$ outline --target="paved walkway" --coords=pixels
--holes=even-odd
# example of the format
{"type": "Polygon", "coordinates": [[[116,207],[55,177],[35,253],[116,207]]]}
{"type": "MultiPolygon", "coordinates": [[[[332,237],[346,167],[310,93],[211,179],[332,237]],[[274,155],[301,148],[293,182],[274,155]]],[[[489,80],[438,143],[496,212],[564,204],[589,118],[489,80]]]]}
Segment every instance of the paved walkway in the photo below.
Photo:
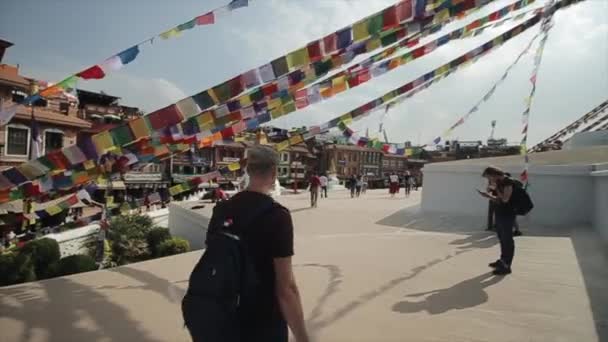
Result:
{"type": "MultiPolygon", "coordinates": [[[[403,193],[392,200],[385,191],[370,191],[362,198],[350,199],[345,190],[329,193],[330,198],[321,200],[317,209],[309,209],[307,194],[284,196],[280,200],[292,210],[296,232],[296,275],[301,287],[308,324],[316,341],[498,341],[608,341],[608,259],[605,245],[589,229],[578,227],[562,230],[522,226],[526,236],[517,238],[514,274],[504,278],[491,276],[486,264],[496,259],[498,248],[495,238],[483,231],[483,220],[435,215],[423,215],[418,210],[419,192],[405,200],[403,193]]],[[[187,284],[187,277],[201,252],[186,254],[109,270],[0,289],[0,335],[5,342],[72,341],[188,341],[187,334],[182,330],[179,302],[187,284]]]]}

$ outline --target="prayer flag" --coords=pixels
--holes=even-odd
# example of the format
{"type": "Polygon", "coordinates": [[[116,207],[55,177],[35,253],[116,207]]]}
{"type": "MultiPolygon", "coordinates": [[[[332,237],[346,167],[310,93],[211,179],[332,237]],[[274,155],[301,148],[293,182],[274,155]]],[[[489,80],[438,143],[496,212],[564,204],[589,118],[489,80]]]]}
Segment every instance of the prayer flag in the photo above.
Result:
{"type": "Polygon", "coordinates": [[[391,6],[383,11],[382,15],[383,23],[383,27],[382,25],[383,30],[385,30],[398,26],[399,22],[398,21],[397,15],[396,8],[395,6],[391,6]]]}
{"type": "Polygon", "coordinates": [[[302,135],[298,134],[289,138],[289,142],[291,145],[295,145],[302,142],[303,140],[302,135]]]}
{"type": "Polygon", "coordinates": [[[368,32],[372,35],[376,35],[380,32],[382,31],[383,25],[383,15],[384,14],[380,13],[369,18],[368,23],[368,32]]]}
{"type": "Polygon", "coordinates": [[[287,63],[287,59],[285,56],[281,56],[271,62],[272,67],[275,77],[279,77],[288,73],[289,71],[288,65],[287,63]]]}
{"type": "Polygon", "coordinates": [[[184,23],[177,26],[177,28],[179,31],[183,31],[191,29],[195,27],[196,25],[196,18],[184,23]]]}
{"type": "Polygon", "coordinates": [[[228,4],[228,8],[231,10],[234,10],[240,8],[249,6],[248,5],[248,0],[233,0],[228,4]]]}
{"type": "Polygon", "coordinates": [[[368,30],[368,26],[369,26],[368,20],[365,20],[358,22],[353,25],[353,40],[356,42],[363,40],[369,37],[370,35],[368,30]]]}
{"type": "Polygon", "coordinates": [[[212,91],[213,90],[209,90],[198,93],[191,98],[197,103],[199,108],[202,110],[206,109],[215,105],[218,102],[211,96],[210,91],[212,91]]]}
{"type": "Polygon", "coordinates": [[[114,146],[114,143],[111,135],[109,131],[106,131],[99,133],[92,136],[93,144],[95,145],[97,152],[98,155],[101,155],[105,153],[109,150],[114,146]]]}
{"type": "Polygon", "coordinates": [[[110,130],[112,136],[117,145],[121,146],[126,145],[134,141],[135,140],[133,135],[128,125],[124,124],[119,126],[118,126],[110,130]]]}
{"type": "Polygon", "coordinates": [[[162,39],[166,40],[171,38],[178,37],[181,35],[181,31],[176,27],[162,33],[159,35],[162,39]]]}
{"type": "Polygon", "coordinates": [[[413,15],[413,7],[412,2],[415,0],[404,0],[395,5],[396,11],[397,21],[400,23],[406,22],[412,19],[413,15]]]}
{"type": "Polygon", "coordinates": [[[325,56],[329,55],[333,52],[337,50],[337,46],[336,35],[337,34],[333,33],[323,38],[323,52],[325,56]]]}
{"type": "Polygon", "coordinates": [[[233,162],[228,165],[228,170],[231,171],[236,171],[240,169],[240,163],[238,162],[233,162]]]}
{"type": "Polygon", "coordinates": [[[278,152],[282,151],[288,148],[289,148],[289,140],[285,140],[285,141],[280,142],[275,145],[278,152]]]}
{"type": "Polygon", "coordinates": [[[322,58],[322,54],[321,50],[320,41],[316,41],[311,43],[307,45],[308,55],[311,61],[316,61],[322,58]]]}
{"type": "Polygon", "coordinates": [[[187,119],[195,116],[199,114],[201,111],[197,104],[196,103],[191,97],[188,97],[183,99],[176,103],[176,105],[179,111],[182,115],[183,117],[187,119]]]}
{"type": "Polygon", "coordinates": [[[242,75],[242,77],[245,88],[252,88],[257,86],[260,85],[260,77],[259,70],[257,69],[252,69],[242,75]]]}
{"type": "Polygon", "coordinates": [[[337,49],[344,49],[352,44],[352,34],[351,29],[352,28],[348,27],[336,32],[337,42],[337,49]]]}
{"type": "Polygon", "coordinates": [[[196,24],[199,25],[205,25],[214,24],[215,20],[214,13],[212,12],[210,12],[196,17],[196,24]]]}
{"type": "Polygon", "coordinates": [[[264,65],[259,68],[259,72],[262,80],[265,83],[269,82],[275,79],[276,77],[272,66],[270,63],[264,65]]]}
{"type": "Polygon", "coordinates": [[[142,117],[129,121],[129,123],[128,123],[135,138],[135,139],[139,139],[147,137],[150,135],[150,131],[147,124],[145,119],[142,117]]]}
{"type": "Polygon", "coordinates": [[[294,69],[306,64],[310,63],[310,61],[308,53],[308,49],[306,47],[297,50],[287,55],[287,60],[288,66],[290,69],[294,69]]]}
{"type": "Polygon", "coordinates": [[[81,78],[86,80],[91,79],[101,79],[105,77],[105,74],[101,68],[97,65],[96,65],[78,73],[77,76],[81,78]]]}
{"type": "Polygon", "coordinates": [[[136,58],[140,51],[139,52],[139,47],[136,45],[132,47],[125,50],[121,52],[117,55],[119,57],[122,64],[125,65],[131,62],[136,58]]]}

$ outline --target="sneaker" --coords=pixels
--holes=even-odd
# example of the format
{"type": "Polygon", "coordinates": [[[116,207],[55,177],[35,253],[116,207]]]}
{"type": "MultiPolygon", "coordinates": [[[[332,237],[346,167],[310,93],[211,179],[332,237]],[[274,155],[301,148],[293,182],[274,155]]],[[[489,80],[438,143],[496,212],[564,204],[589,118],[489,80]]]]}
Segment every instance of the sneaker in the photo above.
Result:
{"type": "Polygon", "coordinates": [[[513,232],[513,235],[514,237],[521,236],[523,235],[521,231],[519,230],[517,230],[513,232]]]}
{"type": "Polygon", "coordinates": [[[511,269],[509,267],[501,266],[497,268],[491,273],[494,275],[507,275],[512,273],[511,269]]]}
{"type": "Polygon", "coordinates": [[[503,265],[502,264],[502,263],[500,259],[488,264],[489,267],[493,268],[497,268],[503,265]]]}

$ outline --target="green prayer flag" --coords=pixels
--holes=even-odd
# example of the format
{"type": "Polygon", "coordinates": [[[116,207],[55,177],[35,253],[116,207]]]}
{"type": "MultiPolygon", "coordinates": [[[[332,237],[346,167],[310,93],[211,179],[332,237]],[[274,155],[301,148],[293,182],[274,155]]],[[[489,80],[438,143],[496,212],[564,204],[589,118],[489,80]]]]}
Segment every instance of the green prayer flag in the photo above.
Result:
{"type": "Polygon", "coordinates": [[[384,14],[380,13],[370,18],[368,22],[368,31],[371,35],[375,35],[382,31],[383,25],[383,15],[384,14]]]}

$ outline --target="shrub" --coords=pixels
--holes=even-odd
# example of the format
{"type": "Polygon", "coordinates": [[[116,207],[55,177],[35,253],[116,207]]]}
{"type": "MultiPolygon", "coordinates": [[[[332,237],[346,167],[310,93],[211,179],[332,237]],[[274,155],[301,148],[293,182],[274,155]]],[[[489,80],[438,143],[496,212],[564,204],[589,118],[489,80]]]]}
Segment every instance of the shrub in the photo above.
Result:
{"type": "Polygon", "coordinates": [[[38,279],[45,279],[52,275],[49,272],[49,266],[60,259],[60,252],[59,245],[55,239],[43,238],[28,242],[20,251],[21,254],[30,256],[34,266],[35,273],[38,279]]]}
{"type": "Polygon", "coordinates": [[[107,238],[111,243],[112,254],[110,259],[118,265],[122,265],[130,262],[141,261],[148,255],[146,238],[148,234],[154,227],[153,223],[150,217],[143,215],[135,214],[137,215],[122,215],[114,217],[111,222],[107,234],[107,238]]]}
{"type": "Polygon", "coordinates": [[[64,276],[73,274],[86,272],[93,271],[99,269],[94,260],[91,256],[85,255],[72,255],[61,259],[56,263],[52,267],[54,271],[54,276],[64,276]]]}
{"type": "Polygon", "coordinates": [[[19,283],[32,281],[36,280],[36,276],[33,262],[30,255],[20,255],[12,253],[6,253],[1,255],[0,256],[0,286],[10,285],[19,283]]]}
{"type": "Polygon", "coordinates": [[[168,229],[160,227],[156,227],[150,231],[146,237],[149,252],[152,257],[157,257],[159,254],[159,248],[161,244],[165,241],[170,239],[171,235],[168,229]]]}
{"type": "Polygon", "coordinates": [[[161,243],[159,247],[159,256],[163,257],[188,252],[190,248],[188,241],[184,239],[178,237],[174,237],[161,243]]]}

